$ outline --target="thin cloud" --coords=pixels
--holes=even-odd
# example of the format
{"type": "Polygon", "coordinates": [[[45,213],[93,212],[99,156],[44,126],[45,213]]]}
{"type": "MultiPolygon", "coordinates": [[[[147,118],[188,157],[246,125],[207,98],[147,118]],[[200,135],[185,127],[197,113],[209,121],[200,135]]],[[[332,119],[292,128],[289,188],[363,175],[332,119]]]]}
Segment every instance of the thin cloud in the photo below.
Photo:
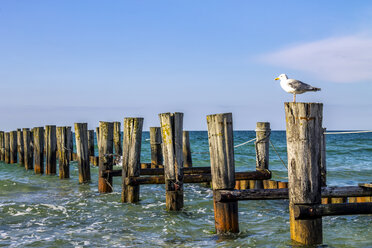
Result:
{"type": "Polygon", "coordinates": [[[350,83],[368,81],[372,81],[372,40],[371,36],[357,35],[335,38],[331,38],[313,42],[298,45],[261,56],[260,60],[266,63],[285,68],[299,70],[313,75],[324,80],[340,83],[350,83]]]}

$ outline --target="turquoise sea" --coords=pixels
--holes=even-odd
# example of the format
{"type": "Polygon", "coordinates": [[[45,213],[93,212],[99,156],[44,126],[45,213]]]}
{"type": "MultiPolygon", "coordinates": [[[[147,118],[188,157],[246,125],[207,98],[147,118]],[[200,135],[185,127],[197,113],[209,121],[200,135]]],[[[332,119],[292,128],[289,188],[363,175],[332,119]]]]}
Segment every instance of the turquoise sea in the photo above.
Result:
{"type": "MultiPolygon", "coordinates": [[[[25,171],[19,164],[6,164],[0,161],[0,247],[292,247],[289,230],[288,200],[254,201],[239,201],[239,213],[240,233],[232,236],[219,236],[214,233],[214,221],[211,189],[198,184],[185,184],[185,208],[180,212],[166,212],[165,207],[165,191],[163,185],[152,185],[141,186],[140,204],[121,204],[120,199],[120,178],[114,178],[114,193],[100,195],[97,188],[98,168],[92,167],[92,183],[88,185],[78,185],[77,162],[71,162],[71,179],[61,180],[56,176],[35,175],[33,171],[25,171]]],[[[329,186],[343,186],[372,181],[372,133],[327,135],[327,177],[329,186]]],[[[323,217],[324,247],[372,247],[372,214],[371,215],[323,217]]],[[[190,138],[194,166],[209,166],[208,140],[207,131],[192,131],[190,138]]],[[[247,171],[255,169],[255,155],[254,142],[235,148],[236,171],[247,171]]],[[[287,171],[271,146],[270,148],[270,166],[274,179],[286,181],[287,171]]],[[[284,131],[272,131],[271,139],[282,159],[286,162],[286,143],[284,131]]],[[[235,145],[240,144],[255,137],[255,131],[234,131],[235,145]]],[[[144,131],[142,145],[142,162],[150,162],[150,154],[149,133],[144,131]]]]}

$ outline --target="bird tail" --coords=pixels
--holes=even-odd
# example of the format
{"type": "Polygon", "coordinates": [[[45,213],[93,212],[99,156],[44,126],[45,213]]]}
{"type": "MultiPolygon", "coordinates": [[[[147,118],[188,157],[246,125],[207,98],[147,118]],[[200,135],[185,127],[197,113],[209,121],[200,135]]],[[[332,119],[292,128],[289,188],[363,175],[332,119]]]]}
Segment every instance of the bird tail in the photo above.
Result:
{"type": "Polygon", "coordinates": [[[321,91],[321,88],[318,88],[314,87],[310,90],[313,91],[321,91]]]}

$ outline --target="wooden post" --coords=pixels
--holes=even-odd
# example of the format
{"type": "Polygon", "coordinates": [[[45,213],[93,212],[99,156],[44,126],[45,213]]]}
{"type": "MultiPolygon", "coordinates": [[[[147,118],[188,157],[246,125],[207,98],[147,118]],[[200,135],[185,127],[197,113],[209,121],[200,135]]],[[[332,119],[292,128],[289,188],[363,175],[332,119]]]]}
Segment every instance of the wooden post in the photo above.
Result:
{"type": "Polygon", "coordinates": [[[5,163],[9,164],[10,162],[10,132],[6,132],[5,134],[4,132],[4,159],[5,163]]]}
{"type": "Polygon", "coordinates": [[[321,142],[323,129],[322,126],[322,113],[323,105],[320,103],[309,103],[291,102],[285,104],[288,165],[289,191],[289,199],[290,225],[291,239],[302,244],[313,245],[322,243],[322,221],[321,217],[310,220],[295,220],[294,215],[294,208],[295,204],[302,204],[310,206],[321,203],[321,173],[320,169],[321,161],[321,142]]]}
{"type": "MultiPolygon", "coordinates": [[[[256,156],[256,169],[260,170],[261,169],[268,169],[269,167],[269,147],[270,137],[271,131],[269,122],[257,122],[256,125],[256,140],[255,144],[256,156]]],[[[264,188],[264,184],[262,180],[257,180],[256,183],[256,188],[258,189],[262,189],[264,188]]]]}
{"type": "Polygon", "coordinates": [[[184,167],[192,167],[192,158],[190,145],[189,136],[189,131],[183,131],[183,151],[184,163],[184,167]]]}
{"type": "Polygon", "coordinates": [[[99,127],[96,127],[96,133],[97,147],[100,147],[99,130],[99,127]]]}
{"type": "Polygon", "coordinates": [[[113,156],[112,158],[113,150],[113,122],[104,122],[100,121],[99,124],[99,143],[98,141],[99,147],[99,171],[98,188],[100,193],[109,193],[113,191],[112,184],[112,176],[109,175],[104,177],[103,172],[105,170],[112,170],[113,166],[113,156]]]}
{"type": "Polygon", "coordinates": [[[325,187],[327,186],[326,177],[326,136],[325,131],[326,133],[326,128],[324,128],[322,129],[321,140],[321,187],[325,187]]]}
{"type": "Polygon", "coordinates": [[[75,123],[74,127],[75,129],[75,141],[77,153],[77,157],[79,172],[79,183],[89,183],[91,179],[90,170],[90,165],[88,153],[88,136],[87,123],[75,123]]]}
{"type": "Polygon", "coordinates": [[[68,128],[66,127],[57,127],[57,145],[58,149],[59,165],[59,177],[60,179],[64,179],[69,178],[69,151],[67,147],[68,147],[68,128]]]}
{"type": "Polygon", "coordinates": [[[19,164],[22,165],[24,165],[24,146],[22,130],[21,129],[17,129],[17,148],[19,164]]]}
{"type": "Polygon", "coordinates": [[[88,130],[88,153],[89,159],[92,155],[93,157],[95,156],[94,141],[94,130],[88,130]]]}
{"type": "Polygon", "coordinates": [[[36,127],[33,129],[34,145],[34,170],[36,174],[43,174],[44,172],[44,128],[42,127],[36,127]]]}
{"type": "Polygon", "coordinates": [[[211,168],[214,205],[215,227],[217,233],[225,233],[229,232],[234,233],[239,233],[238,210],[238,201],[228,202],[218,202],[216,198],[216,192],[226,189],[231,191],[235,186],[235,171],[234,158],[233,135],[233,130],[232,113],[227,113],[223,114],[207,115],[208,133],[211,168]]]}
{"type": "Polygon", "coordinates": [[[150,127],[150,136],[151,156],[151,168],[159,168],[159,165],[163,165],[162,145],[161,130],[161,128],[159,127],[150,127]]]}
{"type": "Polygon", "coordinates": [[[23,133],[22,131],[23,136],[24,152],[24,161],[25,169],[28,170],[32,170],[33,168],[33,143],[31,133],[29,129],[30,128],[23,128],[23,133]]]}
{"type": "Polygon", "coordinates": [[[114,133],[113,134],[113,140],[114,144],[115,152],[116,155],[120,155],[121,157],[122,153],[121,136],[121,123],[119,122],[113,122],[114,133]]]}
{"type": "Polygon", "coordinates": [[[11,131],[10,134],[10,163],[12,164],[17,163],[17,131],[11,131]]]}
{"type": "Polygon", "coordinates": [[[165,113],[159,114],[162,135],[163,145],[164,173],[165,177],[166,199],[166,209],[169,210],[179,211],[183,206],[184,203],[183,198],[183,156],[182,145],[183,113],[165,113]]]}
{"type": "Polygon", "coordinates": [[[55,175],[56,173],[56,157],[57,147],[56,130],[56,126],[54,125],[48,125],[46,126],[45,127],[45,139],[46,163],[45,174],[48,175],[55,175]]]}
{"type": "Polygon", "coordinates": [[[4,136],[4,131],[0,131],[0,161],[4,161],[5,159],[5,151],[4,138],[5,134],[4,136]]]}
{"type": "Polygon", "coordinates": [[[69,154],[68,157],[69,155],[69,161],[73,161],[73,138],[72,131],[70,126],[68,126],[67,129],[67,142],[68,146],[67,146],[69,154]]]}
{"type": "Polygon", "coordinates": [[[135,203],[139,201],[140,185],[132,186],[126,184],[126,178],[136,177],[140,177],[140,164],[141,146],[142,132],[143,122],[143,118],[125,118],[124,121],[123,149],[122,177],[122,202],[126,202],[135,203]]]}

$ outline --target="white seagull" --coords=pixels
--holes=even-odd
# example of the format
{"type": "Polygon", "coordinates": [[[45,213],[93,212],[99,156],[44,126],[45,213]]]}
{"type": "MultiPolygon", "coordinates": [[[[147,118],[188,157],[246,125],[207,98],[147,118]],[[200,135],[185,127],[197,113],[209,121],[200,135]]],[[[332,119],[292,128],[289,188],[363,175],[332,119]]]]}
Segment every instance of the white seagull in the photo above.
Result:
{"type": "Polygon", "coordinates": [[[321,89],[312,86],[295,79],[288,79],[287,75],[286,74],[282,74],[278,76],[280,77],[275,78],[275,80],[280,80],[280,84],[281,86],[286,92],[294,94],[293,95],[293,102],[296,102],[296,94],[301,94],[310,91],[320,91],[321,89]]]}

